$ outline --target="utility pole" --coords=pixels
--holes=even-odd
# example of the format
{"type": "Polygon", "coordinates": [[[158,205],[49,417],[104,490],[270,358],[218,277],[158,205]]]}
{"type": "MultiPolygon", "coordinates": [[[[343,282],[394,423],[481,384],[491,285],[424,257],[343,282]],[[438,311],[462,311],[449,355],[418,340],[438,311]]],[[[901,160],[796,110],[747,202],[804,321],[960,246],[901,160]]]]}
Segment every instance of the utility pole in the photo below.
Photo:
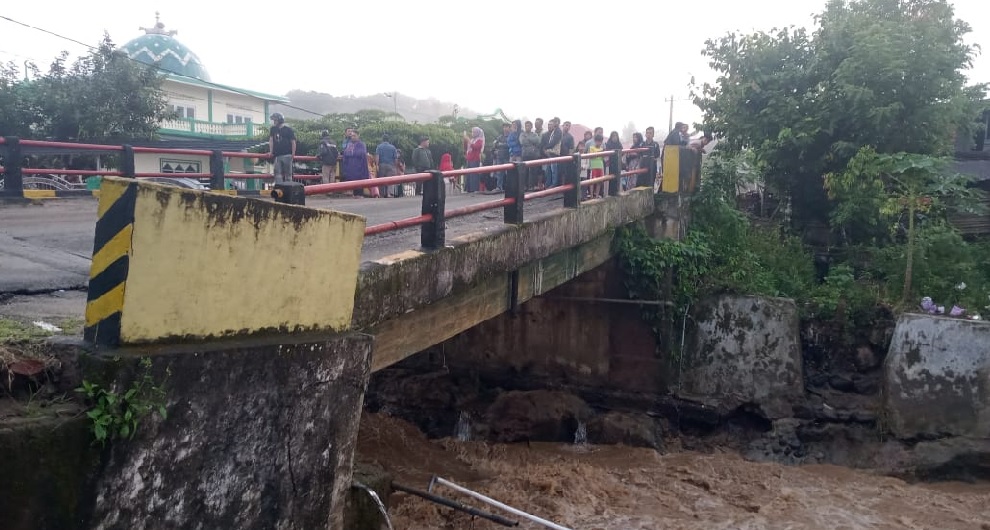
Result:
{"type": "Polygon", "coordinates": [[[665,99],[664,101],[669,103],[669,115],[668,130],[668,134],[673,130],[674,122],[673,117],[674,107],[674,103],[675,99],[673,93],[669,99],[665,99]]]}
{"type": "Polygon", "coordinates": [[[393,108],[394,114],[398,115],[397,108],[397,100],[398,92],[394,91],[390,93],[384,93],[385,96],[392,99],[393,101],[393,108]]]}

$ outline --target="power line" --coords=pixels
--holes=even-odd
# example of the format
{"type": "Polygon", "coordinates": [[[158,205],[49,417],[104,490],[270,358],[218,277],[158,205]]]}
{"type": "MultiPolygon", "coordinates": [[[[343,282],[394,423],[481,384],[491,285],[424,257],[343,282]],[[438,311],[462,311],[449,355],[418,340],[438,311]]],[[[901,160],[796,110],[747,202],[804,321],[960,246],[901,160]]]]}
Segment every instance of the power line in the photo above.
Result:
{"type": "MultiPolygon", "coordinates": [[[[161,72],[195,80],[213,87],[251,97],[257,97],[256,95],[228,86],[172,71],[155,64],[148,64],[130,57],[125,54],[120,54],[129,60],[144,66],[149,66],[161,72]]],[[[0,18],[21,26],[48,34],[56,37],[85,47],[91,50],[99,50],[96,47],[73,38],[62,35],[55,32],[18,21],[0,14],[0,18]]],[[[278,102],[274,102],[280,105],[321,117],[325,116],[325,114],[313,111],[286,103],[278,102]]]]}

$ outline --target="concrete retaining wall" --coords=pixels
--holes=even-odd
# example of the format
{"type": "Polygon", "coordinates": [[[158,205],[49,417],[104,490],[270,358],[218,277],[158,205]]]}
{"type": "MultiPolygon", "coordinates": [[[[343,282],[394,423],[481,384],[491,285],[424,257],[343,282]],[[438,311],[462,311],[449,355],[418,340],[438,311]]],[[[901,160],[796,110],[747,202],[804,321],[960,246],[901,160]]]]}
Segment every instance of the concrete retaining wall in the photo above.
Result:
{"type": "Polygon", "coordinates": [[[884,366],[884,394],[890,428],[897,437],[904,439],[951,435],[990,438],[990,323],[915,314],[903,314],[898,321],[884,366]]]}
{"type": "MultiPolygon", "coordinates": [[[[78,528],[110,529],[123,528],[338,529],[342,528],[343,506],[351,481],[353,455],[370,364],[371,337],[341,334],[333,338],[267,346],[206,345],[157,351],[151,354],[155,379],[167,390],[167,420],[154,415],[143,420],[134,439],[115,443],[94,486],[91,522],[78,528]]],[[[126,370],[122,370],[117,382],[126,390],[126,370]]],[[[137,361],[125,352],[120,352],[125,363],[137,361]]]]}
{"type": "Polygon", "coordinates": [[[724,296],[703,303],[696,312],[695,319],[697,323],[684,355],[679,396],[712,405],[726,413],[746,404],[754,405],[765,417],[773,419],[792,416],[792,405],[803,398],[804,390],[798,314],[793,300],[747,296],[724,296]]]}

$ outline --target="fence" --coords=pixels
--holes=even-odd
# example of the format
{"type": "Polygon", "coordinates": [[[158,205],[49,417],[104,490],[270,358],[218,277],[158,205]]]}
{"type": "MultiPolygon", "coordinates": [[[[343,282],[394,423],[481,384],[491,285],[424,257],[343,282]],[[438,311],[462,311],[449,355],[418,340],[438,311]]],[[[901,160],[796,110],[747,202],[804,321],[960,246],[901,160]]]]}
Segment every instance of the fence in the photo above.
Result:
{"type": "MultiPolygon", "coordinates": [[[[111,145],[45,141],[21,139],[16,137],[0,137],[0,151],[4,156],[4,163],[0,168],[3,178],[3,188],[0,192],[0,196],[13,197],[23,197],[25,176],[40,175],[79,176],[83,177],[98,176],[118,176],[138,178],[178,178],[209,179],[211,190],[223,190],[227,179],[272,179],[271,174],[227,173],[224,159],[242,158],[269,159],[268,153],[229,152],[218,150],[186,149],[174,149],[150,147],[134,147],[127,145],[111,145]],[[25,148],[44,149],[49,152],[119,155],[120,161],[118,169],[100,169],[96,170],[40,168],[22,168],[25,155],[25,148]],[[209,158],[209,172],[191,173],[169,172],[137,172],[135,166],[135,154],[148,153],[182,156],[200,156],[209,158]]],[[[295,180],[320,180],[320,175],[296,175],[295,180]]],[[[296,156],[296,161],[316,161],[314,156],[296,156]]]]}

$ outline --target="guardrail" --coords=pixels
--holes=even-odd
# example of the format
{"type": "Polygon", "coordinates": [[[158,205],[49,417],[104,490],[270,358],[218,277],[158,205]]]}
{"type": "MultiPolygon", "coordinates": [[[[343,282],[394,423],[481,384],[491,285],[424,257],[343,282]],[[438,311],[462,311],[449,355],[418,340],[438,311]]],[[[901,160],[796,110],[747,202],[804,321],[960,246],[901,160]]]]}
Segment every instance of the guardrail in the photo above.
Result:
{"type": "MultiPolygon", "coordinates": [[[[276,183],[270,194],[276,201],[293,204],[305,204],[305,196],[338,193],[404,184],[423,183],[422,215],[370,226],[365,229],[365,236],[421,225],[421,246],[427,250],[444,247],[446,219],[502,208],[504,222],[508,224],[523,224],[525,201],[562,194],[564,208],[578,208],[583,200],[583,189],[598,184],[617,183],[605,186],[610,197],[621,193],[619,179],[636,176],[636,187],[653,187],[658,163],[650,148],[637,148],[568,155],[520,162],[445,171],[436,171],[305,186],[298,182],[276,183]],[[467,175],[505,172],[504,197],[446,211],[446,181],[467,175]],[[560,163],[563,167],[561,184],[555,187],[526,193],[526,189],[530,168],[560,163]],[[581,179],[581,160],[594,158],[607,158],[607,174],[598,178],[581,179]],[[622,155],[640,154],[640,168],[622,172],[622,155]]],[[[4,166],[0,166],[5,186],[0,192],[0,196],[24,196],[23,175],[50,174],[88,176],[117,176],[133,178],[148,178],[152,177],[210,179],[210,189],[222,191],[226,179],[273,179],[270,174],[225,173],[224,158],[247,158],[270,159],[269,153],[225,152],[220,150],[174,149],[28,140],[12,137],[0,137],[0,145],[5,155],[4,166]],[[120,168],[115,170],[83,170],[22,168],[24,146],[87,152],[113,153],[120,156],[120,168]],[[209,173],[136,172],[134,156],[138,153],[152,153],[209,157],[209,173]]],[[[293,180],[317,180],[321,175],[295,175],[293,180]]],[[[315,156],[295,156],[293,161],[317,161],[315,156]]]]}
{"type": "MultiPolygon", "coordinates": [[[[4,184],[0,196],[19,197],[23,195],[24,186],[23,175],[96,176],[118,176],[138,178],[177,178],[210,179],[209,187],[214,190],[224,189],[226,179],[252,179],[271,180],[274,176],[264,173],[225,173],[224,158],[245,158],[270,159],[270,154],[264,153],[230,152],[219,150],[159,148],[153,147],[134,147],[127,145],[109,145],[31,140],[14,137],[0,137],[0,144],[5,160],[0,168],[4,184]],[[70,152],[84,152],[112,154],[120,156],[120,167],[116,169],[88,170],[44,168],[22,168],[25,147],[55,149],[70,152]],[[134,155],[140,153],[197,156],[209,157],[209,172],[193,173],[165,172],[136,172],[134,155]]],[[[293,180],[319,180],[321,175],[294,175],[293,180]]],[[[316,161],[316,156],[296,156],[293,161],[316,161]]]]}
{"type": "MultiPolygon", "coordinates": [[[[564,208],[578,208],[583,198],[583,188],[627,177],[637,176],[637,187],[646,186],[653,189],[658,162],[649,148],[637,148],[570,155],[520,162],[453,170],[444,172],[436,171],[308,186],[292,183],[277,183],[270,194],[276,201],[292,204],[305,204],[305,196],[347,192],[364,189],[416,183],[423,183],[422,215],[366,227],[365,235],[371,235],[407,227],[421,226],[421,246],[425,249],[437,249],[445,246],[445,224],[448,219],[501,208],[504,222],[508,224],[521,224],[524,220],[524,203],[528,200],[564,194],[564,208]],[[446,180],[466,175],[504,172],[505,197],[446,211],[446,180]],[[526,193],[529,168],[550,164],[566,164],[562,182],[559,186],[526,193]],[[590,179],[580,179],[581,159],[607,158],[609,171],[603,176],[590,179]],[[620,169],[623,154],[640,154],[640,168],[624,172],[620,169]]],[[[621,187],[617,181],[614,185],[606,186],[609,196],[620,195],[621,187]]]]}

